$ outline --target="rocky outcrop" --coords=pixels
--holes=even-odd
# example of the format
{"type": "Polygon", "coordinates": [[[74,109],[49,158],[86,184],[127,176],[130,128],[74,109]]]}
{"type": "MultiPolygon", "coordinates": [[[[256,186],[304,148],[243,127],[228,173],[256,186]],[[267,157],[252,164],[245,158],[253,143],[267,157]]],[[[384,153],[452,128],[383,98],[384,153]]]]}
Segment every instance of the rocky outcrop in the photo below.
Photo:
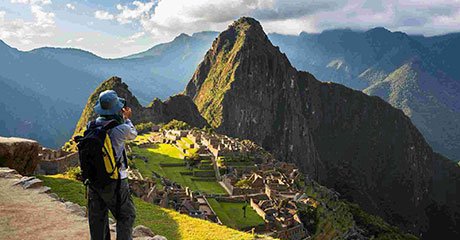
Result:
{"type": "Polygon", "coordinates": [[[39,159],[38,156],[40,148],[39,144],[35,141],[27,139],[10,137],[10,138],[0,137],[0,167],[8,167],[17,170],[20,174],[25,175],[29,175],[33,173],[37,165],[39,159]]]}
{"type": "Polygon", "coordinates": [[[433,213],[427,210],[433,204],[449,205],[446,218],[454,218],[451,222],[444,221],[444,231],[456,236],[460,234],[457,229],[460,222],[458,205],[454,199],[460,199],[460,191],[456,191],[458,182],[460,168],[451,169],[444,164],[439,164],[439,160],[419,132],[404,113],[377,97],[371,97],[338,84],[319,82],[312,74],[298,71],[292,67],[287,57],[271,44],[258,22],[250,18],[241,18],[233,24],[216,39],[186,88],[185,93],[193,99],[203,116],[219,132],[235,137],[252,140],[274,154],[278,159],[296,163],[304,172],[312,176],[321,184],[337,190],[345,198],[358,204],[366,211],[381,216],[389,222],[415,234],[421,236],[429,234],[434,223],[429,220],[433,213]],[[437,195],[450,194],[442,203],[437,200],[437,195]],[[446,181],[445,168],[449,168],[449,179],[453,181],[446,181]],[[445,184],[440,192],[436,190],[441,182],[445,184]]]}
{"type": "Polygon", "coordinates": [[[97,116],[93,110],[100,93],[106,90],[112,89],[121,97],[126,99],[128,105],[132,110],[133,114],[131,119],[134,124],[149,122],[160,123],[166,123],[174,119],[186,122],[193,127],[202,127],[207,124],[205,119],[200,114],[193,101],[188,96],[180,95],[174,96],[163,102],[159,99],[153,100],[148,107],[143,107],[136,98],[129,90],[127,84],[122,82],[121,78],[117,77],[111,77],[100,85],[89,98],[75,129],[74,135],[81,133],[89,121],[96,118],[97,116]]]}
{"type": "Polygon", "coordinates": [[[164,102],[158,99],[156,99],[143,111],[149,113],[147,112],[156,113],[152,116],[157,116],[154,122],[158,122],[167,123],[174,119],[182,121],[187,123],[192,126],[199,127],[203,127],[208,124],[205,119],[201,115],[192,99],[188,96],[179,94],[171,97],[164,102]]]}

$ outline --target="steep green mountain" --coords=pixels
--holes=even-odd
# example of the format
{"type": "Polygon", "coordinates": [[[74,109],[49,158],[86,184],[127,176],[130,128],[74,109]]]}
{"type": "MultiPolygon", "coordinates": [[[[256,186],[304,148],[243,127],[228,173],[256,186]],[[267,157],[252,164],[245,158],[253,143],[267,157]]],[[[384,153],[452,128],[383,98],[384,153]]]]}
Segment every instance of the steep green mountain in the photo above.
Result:
{"type": "Polygon", "coordinates": [[[336,190],[346,199],[359,204],[364,210],[377,215],[405,230],[427,239],[441,233],[448,238],[458,238],[460,221],[459,190],[460,169],[446,159],[434,153],[421,134],[404,113],[377,97],[372,97],[337,84],[320,82],[310,73],[298,71],[292,67],[286,55],[280,52],[279,48],[273,46],[257,21],[251,18],[241,18],[219,35],[201,63],[186,88],[185,93],[193,99],[201,113],[217,131],[235,137],[253,140],[282,160],[296,163],[302,171],[315,177],[319,183],[336,190]]]}

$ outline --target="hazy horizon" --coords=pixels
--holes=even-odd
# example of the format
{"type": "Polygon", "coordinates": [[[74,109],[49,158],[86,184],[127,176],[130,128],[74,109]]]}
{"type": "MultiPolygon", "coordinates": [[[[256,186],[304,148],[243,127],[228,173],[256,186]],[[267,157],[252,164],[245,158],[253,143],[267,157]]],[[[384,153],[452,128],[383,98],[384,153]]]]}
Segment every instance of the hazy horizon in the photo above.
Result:
{"type": "MultiPolygon", "coordinates": [[[[11,47],[15,48],[21,51],[26,52],[33,51],[37,49],[44,48],[72,49],[84,51],[88,52],[97,56],[104,59],[114,59],[123,58],[132,55],[144,52],[156,46],[163,44],[169,43],[173,41],[182,34],[185,34],[191,37],[193,35],[199,33],[214,33],[218,34],[220,31],[206,30],[195,32],[190,34],[186,33],[181,33],[173,37],[172,39],[157,43],[153,43],[153,45],[145,47],[145,49],[119,56],[114,57],[104,56],[98,54],[88,49],[70,46],[48,45],[41,46],[30,49],[22,49],[18,48],[4,40],[0,38],[0,41],[2,41],[11,47]]],[[[319,34],[330,31],[343,30],[350,30],[356,32],[365,32],[373,29],[380,28],[384,28],[392,32],[402,32],[400,31],[393,31],[385,27],[379,26],[374,26],[376,27],[371,27],[367,29],[350,28],[349,27],[326,29],[320,32],[309,32],[303,31],[299,33],[295,34],[287,34],[272,32],[267,33],[268,35],[275,34],[295,36],[298,36],[303,33],[312,34],[319,34]]],[[[439,34],[434,35],[414,34],[407,34],[410,36],[434,37],[460,33],[460,29],[459,31],[457,31],[439,34]]]]}
{"type": "Polygon", "coordinates": [[[293,0],[219,0],[210,2],[203,0],[188,1],[168,0],[130,1],[126,0],[93,2],[89,1],[10,0],[0,3],[0,38],[10,46],[26,51],[46,46],[83,49],[105,58],[117,58],[144,51],[158,44],[171,41],[181,33],[190,34],[203,31],[222,31],[233,21],[242,16],[250,16],[259,20],[267,33],[274,33],[295,35],[302,32],[317,33],[327,30],[348,28],[363,31],[376,27],[383,27],[392,31],[400,31],[413,35],[423,35],[427,36],[440,35],[460,31],[460,1],[437,0],[428,2],[412,1],[401,2],[392,0],[380,1],[340,1],[327,0],[323,1],[293,0]]]}

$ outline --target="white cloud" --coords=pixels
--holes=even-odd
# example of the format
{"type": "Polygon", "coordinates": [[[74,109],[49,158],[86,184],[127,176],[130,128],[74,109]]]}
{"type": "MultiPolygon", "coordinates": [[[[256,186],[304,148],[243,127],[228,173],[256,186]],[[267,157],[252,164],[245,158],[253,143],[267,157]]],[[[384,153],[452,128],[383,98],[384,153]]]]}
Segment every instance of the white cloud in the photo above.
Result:
{"type": "Polygon", "coordinates": [[[53,27],[55,22],[54,21],[55,14],[51,12],[44,12],[41,6],[33,5],[31,7],[31,11],[34,16],[35,16],[35,21],[36,19],[35,25],[39,26],[42,28],[48,28],[53,27]]]}
{"type": "Polygon", "coordinates": [[[135,1],[130,4],[134,6],[134,8],[132,8],[128,5],[117,4],[116,7],[119,12],[118,14],[114,14],[104,11],[99,10],[95,12],[95,17],[99,19],[108,20],[115,20],[122,24],[126,24],[147,17],[149,12],[152,8],[155,3],[152,1],[144,3],[139,1],[135,1]]]}
{"type": "Polygon", "coordinates": [[[79,37],[79,38],[67,40],[66,43],[67,44],[82,42],[85,38],[83,37],[79,37]]]}
{"type": "Polygon", "coordinates": [[[110,20],[114,19],[114,15],[110,14],[109,12],[103,11],[98,10],[98,11],[94,12],[96,13],[94,14],[95,18],[103,20],[110,20]]]}
{"type": "Polygon", "coordinates": [[[379,1],[357,0],[324,0],[320,1],[302,0],[215,0],[211,2],[206,0],[183,1],[179,0],[160,0],[149,17],[142,17],[140,21],[142,27],[155,38],[169,38],[183,32],[190,33],[205,30],[221,30],[234,20],[242,16],[253,16],[261,22],[267,32],[275,32],[289,34],[297,34],[302,31],[317,32],[328,29],[347,27],[357,29],[366,29],[378,26],[382,26],[394,30],[402,30],[411,33],[426,34],[441,33],[435,29],[455,31],[459,30],[457,10],[460,10],[460,0],[434,0],[430,1],[408,0],[393,0],[379,1]],[[445,24],[443,28],[438,26],[445,24]]]}
{"type": "MultiPolygon", "coordinates": [[[[315,32],[338,28],[367,29],[378,26],[382,26],[394,31],[402,31],[412,34],[434,35],[460,31],[460,0],[432,0],[428,1],[412,0],[212,0],[131,0],[127,3],[115,4],[110,8],[91,11],[95,18],[111,21],[125,26],[111,26],[110,32],[105,29],[96,29],[100,26],[94,19],[80,18],[82,26],[92,30],[84,32],[72,29],[60,32],[55,23],[61,20],[47,9],[52,0],[8,0],[13,3],[28,4],[24,9],[30,9],[32,20],[10,18],[9,11],[5,12],[0,11],[0,38],[16,43],[16,47],[24,49],[51,44],[77,44],[77,38],[84,37],[78,45],[101,55],[114,57],[149,48],[154,44],[170,40],[181,33],[191,34],[195,32],[207,30],[222,31],[235,20],[242,16],[254,17],[260,21],[266,32],[274,32],[286,34],[297,34],[302,31],[315,32]],[[133,36],[122,37],[129,28],[133,36]],[[53,38],[46,37],[54,33],[53,38]],[[89,41],[96,38],[99,41],[89,41]]],[[[86,4],[90,1],[78,1],[77,8],[90,9],[94,5],[86,4]]],[[[64,5],[70,10],[69,4],[75,7],[77,1],[67,0],[64,5]]]]}
{"type": "Polygon", "coordinates": [[[126,44],[135,42],[138,39],[144,36],[145,34],[145,32],[140,32],[136,33],[124,40],[122,42],[126,44]]]}
{"type": "Polygon", "coordinates": [[[139,1],[135,1],[131,4],[135,6],[136,7],[132,9],[128,6],[119,4],[116,6],[119,11],[121,11],[116,17],[117,21],[121,23],[122,24],[130,23],[131,21],[140,19],[142,17],[147,15],[148,13],[152,8],[154,4],[154,2],[153,1],[145,3],[139,1]]]}
{"type": "Polygon", "coordinates": [[[140,19],[140,24],[143,28],[145,32],[149,33],[155,41],[164,41],[169,40],[181,33],[192,33],[205,30],[212,30],[221,31],[225,29],[228,24],[242,16],[252,16],[254,12],[273,8],[274,0],[215,0],[211,2],[204,0],[183,1],[179,0],[160,0],[154,9],[154,11],[140,19]]]}
{"type": "Polygon", "coordinates": [[[71,10],[75,10],[75,5],[71,4],[72,3],[68,3],[66,4],[66,8],[67,8],[71,10]]]}
{"type": "Polygon", "coordinates": [[[54,13],[45,11],[42,6],[36,5],[34,3],[43,3],[45,4],[51,1],[21,1],[16,0],[15,3],[25,3],[30,4],[30,11],[34,19],[31,21],[25,21],[22,19],[7,20],[5,16],[6,16],[5,11],[0,17],[0,38],[27,45],[33,43],[36,39],[49,37],[53,35],[55,28],[54,13]]]}
{"type": "Polygon", "coordinates": [[[37,5],[45,5],[50,4],[53,2],[50,0],[11,0],[11,3],[28,4],[35,5],[39,4],[37,5]]]}

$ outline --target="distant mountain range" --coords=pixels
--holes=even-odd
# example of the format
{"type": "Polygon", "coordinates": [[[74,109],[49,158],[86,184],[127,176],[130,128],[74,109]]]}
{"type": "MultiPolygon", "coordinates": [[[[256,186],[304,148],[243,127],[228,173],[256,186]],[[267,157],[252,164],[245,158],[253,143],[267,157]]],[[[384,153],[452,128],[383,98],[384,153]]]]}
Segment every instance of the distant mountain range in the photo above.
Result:
{"type": "Polygon", "coordinates": [[[435,150],[453,159],[460,160],[460,70],[456,59],[460,52],[460,33],[433,37],[411,36],[401,32],[391,32],[384,28],[375,28],[368,31],[363,32],[346,29],[326,31],[320,34],[314,34],[302,33],[297,36],[290,36],[275,34],[270,35],[273,44],[280,46],[280,50],[286,53],[293,65],[299,69],[311,72],[320,80],[336,82],[358,90],[363,90],[366,94],[379,96],[394,106],[404,111],[412,120],[435,150]]]}
{"type": "Polygon", "coordinates": [[[72,133],[87,100],[87,96],[104,80],[115,75],[120,76],[129,84],[141,103],[145,105],[155,98],[165,98],[182,91],[187,82],[217,33],[211,32],[202,32],[191,35],[182,34],[171,42],[158,45],[142,53],[118,59],[104,59],[84,50],[45,47],[26,52],[20,51],[9,46],[0,40],[0,63],[1,67],[0,76],[0,111],[4,113],[0,119],[0,135],[13,136],[19,136],[36,139],[46,146],[51,147],[58,147],[68,140],[72,133]]]}
{"type": "MultiPolygon", "coordinates": [[[[412,36],[399,32],[391,32],[383,28],[375,28],[368,31],[354,31],[347,29],[325,31],[319,34],[302,33],[296,36],[291,35],[269,34],[269,39],[283,51],[295,68],[310,72],[322,81],[332,81],[382,98],[408,115],[435,150],[455,160],[460,160],[460,72],[456,59],[460,52],[460,33],[432,37],[412,36]]],[[[157,45],[144,52],[117,59],[105,59],[88,52],[76,49],[48,48],[41,48],[26,52],[19,51],[6,45],[0,41],[0,64],[6,67],[0,73],[1,83],[18,86],[8,94],[18,93],[14,96],[33,95],[40,99],[44,97],[56,101],[52,107],[39,102],[41,110],[48,113],[37,119],[36,106],[23,105],[24,113],[18,114],[12,113],[0,119],[0,135],[16,135],[38,139],[47,146],[56,147],[64,143],[64,139],[70,137],[80,111],[86,102],[86,97],[104,80],[113,75],[122,77],[129,85],[141,104],[147,105],[154,97],[164,98],[182,91],[194,70],[217,35],[217,32],[202,32],[191,35],[181,34],[170,42],[157,45]],[[55,118],[64,117],[72,122],[46,128],[53,129],[47,137],[38,132],[38,126],[44,126],[55,118]]],[[[7,107],[15,109],[15,102],[7,107]]],[[[0,108],[5,108],[7,104],[2,102],[0,108]]],[[[0,95],[7,91],[0,88],[0,95]]]]}

